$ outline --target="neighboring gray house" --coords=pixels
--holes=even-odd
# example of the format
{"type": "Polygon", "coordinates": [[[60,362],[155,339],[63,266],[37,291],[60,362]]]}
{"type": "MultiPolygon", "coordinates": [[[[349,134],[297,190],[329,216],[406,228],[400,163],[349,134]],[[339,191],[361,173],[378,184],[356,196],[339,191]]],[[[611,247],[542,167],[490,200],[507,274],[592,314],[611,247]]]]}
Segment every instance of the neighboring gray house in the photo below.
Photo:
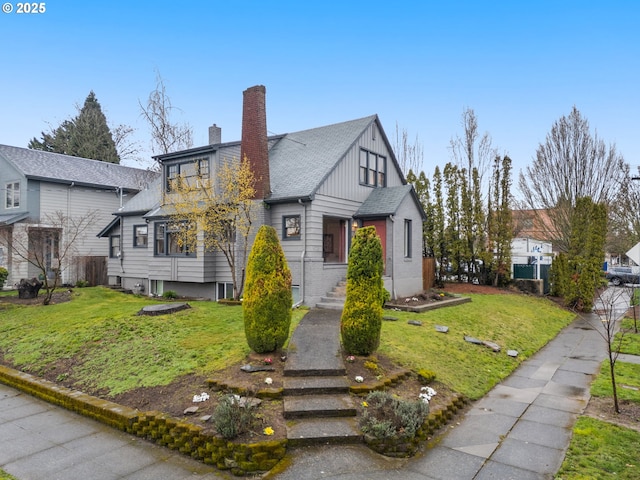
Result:
{"type": "Polygon", "coordinates": [[[230,297],[232,285],[228,266],[220,252],[184,252],[171,237],[161,205],[162,193],[169,179],[179,174],[192,174],[196,171],[214,178],[217,166],[223,160],[247,158],[261,183],[256,186],[260,223],[270,224],[278,232],[292,275],[295,302],[313,306],[346,277],[348,255],[352,237],[358,227],[374,225],[382,241],[385,263],[384,284],[394,298],[413,294],[422,290],[422,226],[425,214],[411,185],[407,184],[377,115],[332,125],[281,135],[267,137],[264,86],[257,86],[244,91],[242,141],[221,144],[221,130],[214,125],[210,130],[210,145],[156,157],[163,169],[162,179],[130,201],[100,234],[123,247],[121,253],[112,253],[108,266],[110,282],[135,291],[158,295],[170,289],[181,295],[218,299],[230,297]]]}
{"type": "MultiPolygon", "coordinates": [[[[0,188],[2,192],[0,199],[0,265],[10,270],[7,285],[14,285],[22,278],[31,278],[40,274],[34,267],[14,254],[18,245],[31,246],[33,237],[46,231],[47,243],[38,247],[47,251],[36,252],[45,259],[51,276],[54,269],[58,269],[63,283],[74,283],[78,280],[87,280],[88,265],[104,264],[108,245],[107,240],[95,236],[105,223],[111,220],[112,213],[157,177],[157,173],[110,163],[0,144],[0,188]],[[58,257],[61,246],[65,244],[65,225],[53,224],[53,216],[60,216],[70,221],[87,216],[88,212],[95,212],[96,221],[74,245],[73,251],[67,257],[67,263],[59,266],[58,257]]],[[[101,276],[92,268],[96,276],[101,276]]]]}

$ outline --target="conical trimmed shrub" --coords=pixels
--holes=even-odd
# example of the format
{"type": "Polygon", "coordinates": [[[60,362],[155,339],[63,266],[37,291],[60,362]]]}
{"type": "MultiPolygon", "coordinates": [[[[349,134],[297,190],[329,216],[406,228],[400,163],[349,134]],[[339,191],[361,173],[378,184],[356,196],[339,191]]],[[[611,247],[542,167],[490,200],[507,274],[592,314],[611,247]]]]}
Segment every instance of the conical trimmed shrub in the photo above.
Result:
{"type": "Polygon", "coordinates": [[[347,291],[345,303],[341,319],[341,334],[343,346],[347,353],[355,355],[369,355],[378,348],[380,337],[382,318],[382,308],[384,300],[384,286],[382,278],[383,268],[382,247],[374,226],[357,229],[349,256],[347,275],[347,291]]]}
{"type": "Polygon", "coordinates": [[[243,301],[243,313],[246,339],[250,348],[257,353],[267,353],[280,349],[288,338],[291,321],[292,298],[291,287],[291,274],[283,251],[274,228],[264,224],[258,231],[248,259],[246,275],[245,291],[243,301]]]}

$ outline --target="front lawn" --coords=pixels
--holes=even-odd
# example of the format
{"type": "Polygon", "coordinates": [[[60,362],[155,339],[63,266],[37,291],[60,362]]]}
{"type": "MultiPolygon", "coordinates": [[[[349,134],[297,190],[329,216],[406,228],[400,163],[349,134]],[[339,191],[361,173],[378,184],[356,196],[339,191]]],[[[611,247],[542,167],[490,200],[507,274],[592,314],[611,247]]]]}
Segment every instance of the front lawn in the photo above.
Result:
{"type": "MultiPolygon", "coordinates": [[[[136,316],[137,311],[154,301],[97,287],[74,290],[72,301],[48,306],[21,306],[5,303],[0,310],[0,350],[6,362],[28,372],[41,375],[47,372],[58,371],[60,381],[72,374],[75,388],[114,395],[142,386],[167,385],[180,376],[191,373],[207,375],[244,360],[250,352],[245,339],[241,307],[222,306],[214,302],[189,302],[193,308],[165,316],[136,316]]],[[[380,352],[398,363],[416,370],[428,369],[436,373],[437,379],[470,398],[478,398],[556,335],[575,316],[545,299],[516,294],[470,295],[473,302],[419,314],[386,310],[384,314],[398,317],[397,321],[383,323],[380,352]],[[464,342],[464,334],[494,342],[503,348],[496,354],[486,347],[464,342]],[[449,326],[449,333],[436,333],[434,325],[449,326]],[[512,358],[505,353],[509,349],[518,350],[518,358],[512,358]],[[408,325],[410,319],[421,321],[423,326],[408,325]]],[[[304,314],[304,309],[293,312],[292,331],[304,314]]]]}

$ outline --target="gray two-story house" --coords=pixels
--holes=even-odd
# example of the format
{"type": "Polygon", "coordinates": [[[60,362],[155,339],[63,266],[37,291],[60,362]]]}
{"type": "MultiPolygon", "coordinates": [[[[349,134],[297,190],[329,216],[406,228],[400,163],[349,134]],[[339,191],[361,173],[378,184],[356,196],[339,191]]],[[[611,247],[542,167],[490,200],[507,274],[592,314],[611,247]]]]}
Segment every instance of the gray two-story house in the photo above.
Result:
{"type": "Polygon", "coordinates": [[[220,162],[247,157],[257,178],[256,201],[259,212],[257,224],[270,224],[277,231],[291,271],[295,302],[313,306],[346,276],[348,256],[352,238],[358,227],[374,225],[380,237],[384,254],[384,282],[392,297],[408,296],[422,290],[422,226],[425,214],[411,185],[404,178],[379,119],[376,115],[298,132],[268,136],[266,126],[265,87],[257,86],[244,91],[242,140],[235,142],[221,143],[221,130],[214,125],[210,130],[210,145],[155,157],[162,167],[162,177],[149,189],[139,194],[118,211],[115,218],[101,233],[112,244],[109,265],[110,282],[135,291],[158,295],[170,289],[182,295],[214,299],[229,298],[232,293],[230,269],[220,252],[184,251],[173,238],[169,230],[162,199],[171,178],[189,171],[214,177],[220,162]]]}
{"type": "Polygon", "coordinates": [[[0,199],[0,265],[9,270],[8,286],[14,285],[22,278],[37,277],[41,272],[17,253],[36,255],[46,262],[47,274],[51,275],[57,272],[63,283],[74,283],[78,280],[89,280],[86,274],[107,278],[105,273],[96,272],[92,266],[106,263],[107,239],[97,238],[97,233],[112,217],[112,213],[145,188],[157,177],[157,173],[100,161],[5,145],[0,145],[0,188],[2,192],[0,199]],[[61,249],[68,244],[65,237],[69,224],[89,215],[94,221],[79,238],[75,238],[61,265],[59,260],[61,249]],[[33,238],[43,239],[43,231],[47,241],[35,242],[33,238]],[[32,251],[36,248],[44,251],[32,251]]]}

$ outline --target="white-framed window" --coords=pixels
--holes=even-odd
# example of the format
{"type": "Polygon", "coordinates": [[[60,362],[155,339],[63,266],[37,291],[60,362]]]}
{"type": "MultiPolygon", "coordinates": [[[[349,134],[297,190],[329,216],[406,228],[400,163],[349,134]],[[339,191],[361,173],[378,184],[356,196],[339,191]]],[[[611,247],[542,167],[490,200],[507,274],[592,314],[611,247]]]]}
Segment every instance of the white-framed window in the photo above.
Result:
{"type": "Polygon", "coordinates": [[[217,300],[228,299],[233,299],[233,283],[223,282],[217,282],[217,300]]]}
{"type": "Polygon", "coordinates": [[[144,224],[145,225],[133,225],[133,246],[137,248],[146,248],[148,245],[148,225],[144,224]]]}
{"type": "Polygon", "coordinates": [[[382,187],[386,186],[386,157],[374,153],[361,148],[360,152],[359,169],[359,181],[361,185],[377,187],[382,187]]]}
{"type": "Polygon", "coordinates": [[[18,208],[20,205],[20,182],[10,182],[6,184],[6,199],[5,208],[9,209],[10,208],[18,208]]]}
{"type": "Polygon", "coordinates": [[[109,237],[109,257],[112,258],[117,258],[121,255],[120,242],[120,236],[118,235],[113,235],[109,237]]]}
{"type": "Polygon", "coordinates": [[[296,240],[301,238],[301,219],[300,215],[292,215],[290,216],[283,216],[283,229],[282,238],[285,240],[296,240]]]}

